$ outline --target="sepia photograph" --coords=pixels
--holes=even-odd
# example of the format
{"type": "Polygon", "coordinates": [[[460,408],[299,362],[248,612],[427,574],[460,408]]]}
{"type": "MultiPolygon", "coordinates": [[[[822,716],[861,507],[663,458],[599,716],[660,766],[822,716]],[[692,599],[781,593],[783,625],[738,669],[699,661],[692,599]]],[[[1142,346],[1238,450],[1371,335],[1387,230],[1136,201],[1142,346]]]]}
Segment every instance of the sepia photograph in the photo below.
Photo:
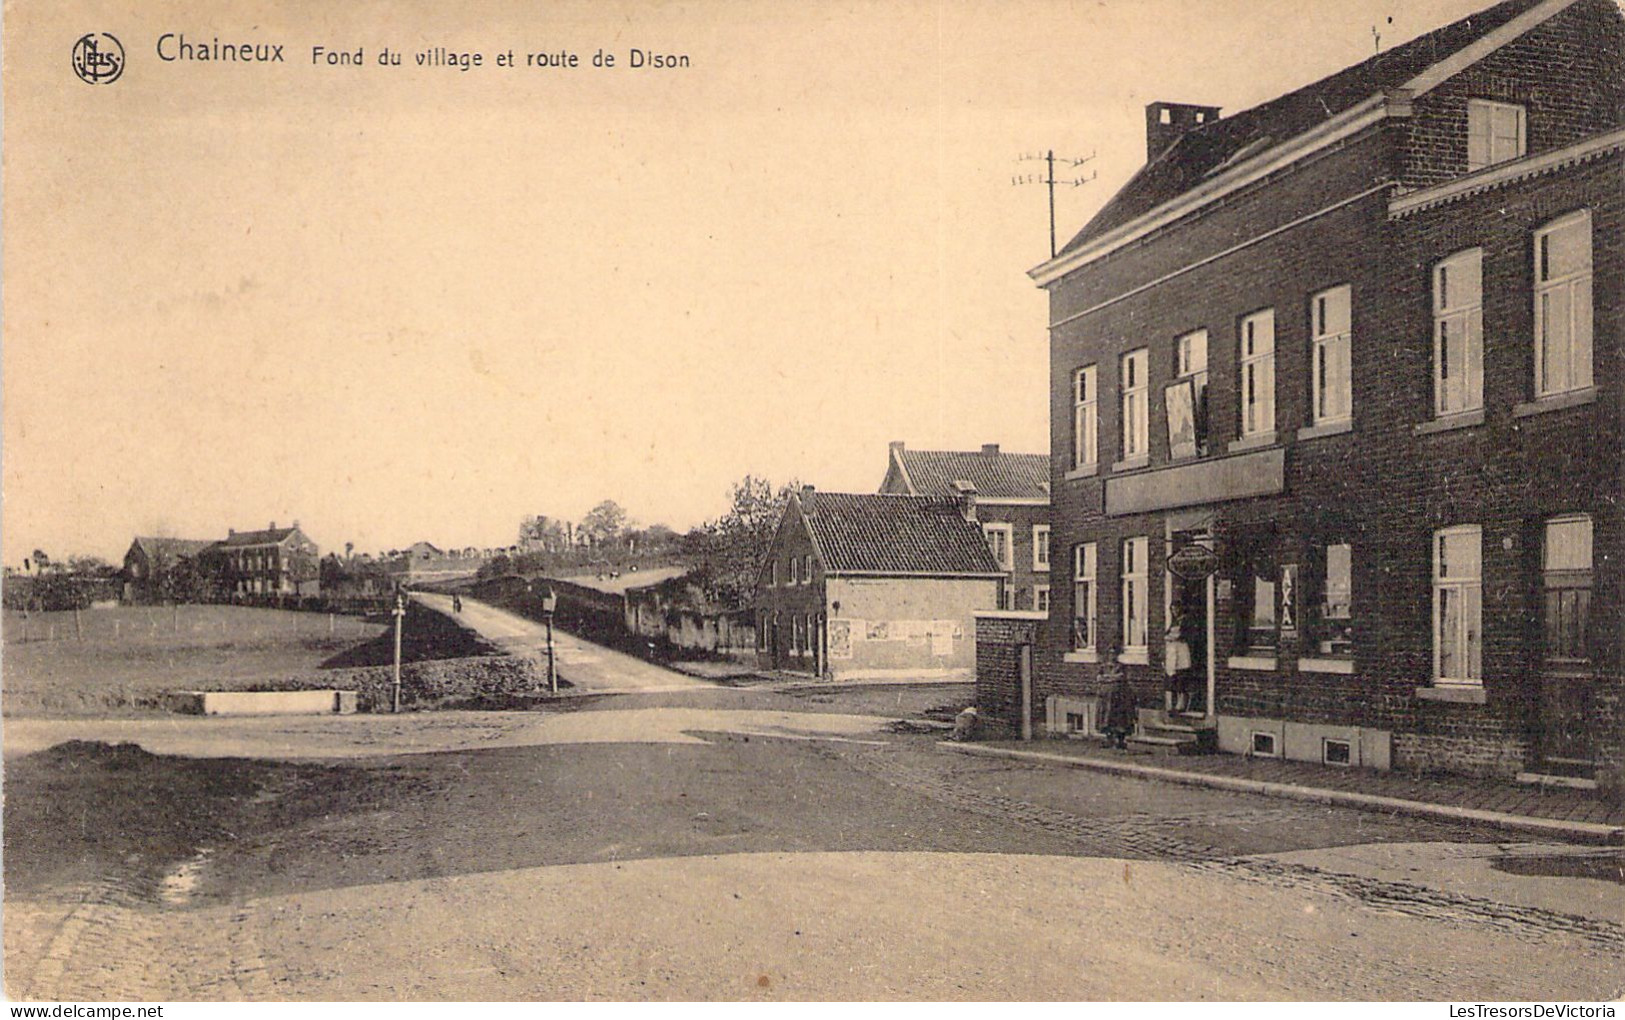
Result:
{"type": "Polygon", "coordinates": [[[1625,991],[1625,0],[475,0],[58,0],[6,0],[0,13],[0,597],[0,979],[13,1016],[163,1018],[164,1004],[1017,1002],[1240,1003],[1405,1003],[1449,1017],[1612,1017],[1625,991]]]}

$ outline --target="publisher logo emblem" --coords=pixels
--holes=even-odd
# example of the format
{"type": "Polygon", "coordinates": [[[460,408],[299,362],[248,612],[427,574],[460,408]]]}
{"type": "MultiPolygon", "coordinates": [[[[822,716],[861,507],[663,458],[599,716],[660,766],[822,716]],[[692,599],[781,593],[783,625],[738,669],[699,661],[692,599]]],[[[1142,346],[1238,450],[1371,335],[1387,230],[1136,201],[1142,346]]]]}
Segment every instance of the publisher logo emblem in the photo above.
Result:
{"type": "Polygon", "coordinates": [[[125,53],[120,41],[108,33],[89,33],[79,38],[74,45],[72,52],[72,65],[75,72],[82,81],[91,84],[111,84],[124,73],[125,53]]]}

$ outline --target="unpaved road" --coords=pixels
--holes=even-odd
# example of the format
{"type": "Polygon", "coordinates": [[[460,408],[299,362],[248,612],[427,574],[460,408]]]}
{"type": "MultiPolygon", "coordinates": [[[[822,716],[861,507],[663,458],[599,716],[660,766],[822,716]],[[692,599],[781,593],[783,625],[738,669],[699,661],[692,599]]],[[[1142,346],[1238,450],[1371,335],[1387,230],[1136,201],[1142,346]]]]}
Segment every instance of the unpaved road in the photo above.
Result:
{"type": "MultiPolygon", "coordinates": [[[[557,674],[572,685],[571,693],[643,693],[718,689],[715,685],[588,642],[553,627],[552,641],[557,674]]],[[[451,596],[415,592],[412,597],[418,602],[449,617],[510,653],[545,663],[548,655],[547,626],[468,597],[462,598],[462,611],[455,613],[451,596]]]]}
{"type": "MultiPolygon", "coordinates": [[[[888,733],[872,710],[895,699],[901,715],[915,715],[942,693],[849,691],[798,699],[780,692],[731,692],[661,696],[587,700],[572,714],[487,713],[494,730],[551,735],[545,740],[291,762],[43,753],[8,759],[6,981],[11,995],[44,998],[533,999],[1612,998],[1625,989],[1625,920],[1618,915],[1622,886],[1606,869],[1501,869],[1509,858],[1542,862],[1599,850],[1503,843],[1469,829],[1290,802],[938,753],[930,735],[888,733]],[[113,820],[131,783],[156,800],[113,820]],[[172,786],[185,803],[165,805],[159,793],[172,786]],[[143,838],[140,819],[166,818],[143,838]],[[120,839],[97,827],[118,820],[120,839]]],[[[426,715],[396,721],[444,736],[474,724],[426,715]]]]}

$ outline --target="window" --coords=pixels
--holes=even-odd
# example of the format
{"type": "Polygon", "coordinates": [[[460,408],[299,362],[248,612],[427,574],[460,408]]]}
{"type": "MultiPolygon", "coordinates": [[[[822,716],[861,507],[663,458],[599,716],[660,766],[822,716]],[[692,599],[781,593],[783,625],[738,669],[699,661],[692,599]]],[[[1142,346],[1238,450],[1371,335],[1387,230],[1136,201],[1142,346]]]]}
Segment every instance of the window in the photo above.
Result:
{"type": "Polygon", "coordinates": [[[778,579],[777,561],[771,561],[769,567],[769,579],[768,583],[770,587],[775,587],[779,584],[778,579]]]}
{"type": "Polygon", "coordinates": [[[1468,102],[1468,153],[1467,168],[1469,172],[1522,157],[1526,150],[1526,121],[1524,107],[1517,105],[1475,99],[1468,102]]]}
{"type": "Polygon", "coordinates": [[[1008,524],[989,524],[984,526],[984,532],[991,552],[1000,569],[1007,571],[1013,570],[1012,544],[1013,540],[1013,526],[1008,524]]]}
{"type": "Polygon", "coordinates": [[[1148,539],[1142,536],[1124,540],[1122,544],[1122,629],[1124,650],[1144,650],[1147,645],[1147,615],[1149,602],[1147,572],[1148,539]]]}
{"type": "Polygon", "coordinates": [[[789,579],[788,584],[793,586],[799,583],[798,572],[799,559],[792,556],[789,561],[788,574],[789,579]]]}
{"type": "Polygon", "coordinates": [[[1122,457],[1125,461],[1148,457],[1148,385],[1147,381],[1148,351],[1143,348],[1123,355],[1120,366],[1121,398],[1122,457]]]}
{"type": "Polygon", "coordinates": [[[756,644],[757,650],[765,650],[767,647],[767,619],[765,611],[757,613],[756,644]]]}
{"type": "Polygon", "coordinates": [[[803,559],[803,569],[802,574],[803,582],[809,584],[813,582],[813,559],[811,554],[806,554],[803,559]]]}
{"type": "Polygon", "coordinates": [[[1096,465],[1098,457],[1098,414],[1097,371],[1094,365],[1077,370],[1074,377],[1073,442],[1073,469],[1080,469],[1096,465]]]}
{"type": "Polygon", "coordinates": [[[1352,764],[1352,748],[1351,741],[1345,739],[1331,738],[1322,738],[1322,760],[1324,764],[1346,766],[1352,764]]]}
{"type": "Polygon", "coordinates": [[[1544,660],[1549,665],[1581,665],[1589,662],[1588,627],[1592,585],[1593,528],[1591,518],[1582,514],[1553,518],[1545,524],[1542,552],[1543,584],[1544,660]]]}
{"type": "Polygon", "coordinates": [[[1000,599],[1000,610],[1013,611],[1018,608],[1018,600],[1021,590],[1008,580],[1001,586],[1000,599]]]}
{"type": "Polygon", "coordinates": [[[1268,757],[1278,757],[1276,737],[1275,733],[1264,731],[1252,731],[1251,736],[1251,752],[1253,756],[1268,757]]]}
{"type": "Polygon", "coordinates": [[[1536,387],[1537,397],[1587,388],[1592,384],[1592,249],[1590,212],[1584,210],[1558,219],[1535,234],[1535,293],[1536,387]]]}
{"type": "Polygon", "coordinates": [[[806,655],[816,657],[818,645],[818,630],[815,616],[809,613],[806,618],[805,634],[806,638],[806,655]]]}
{"type": "Polygon", "coordinates": [[[1195,455],[1201,456],[1207,453],[1208,334],[1206,330],[1197,330],[1179,337],[1176,343],[1176,379],[1190,379],[1192,383],[1192,408],[1195,430],[1195,455]]]}
{"type": "Polygon", "coordinates": [[[1050,606],[1050,589],[1049,585],[1036,585],[1034,589],[1034,609],[1039,612],[1048,613],[1050,606]]]}
{"type": "Polygon", "coordinates": [[[1482,683],[1481,659],[1482,655],[1481,609],[1482,595],[1481,558],[1481,529],[1477,526],[1463,526],[1441,530],[1435,534],[1433,563],[1434,679],[1437,684],[1478,685],[1482,683]]]}
{"type": "Polygon", "coordinates": [[[1237,534],[1234,545],[1238,572],[1235,585],[1236,613],[1236,635],[1234,645],[1240,655],[1275,657],[1279,642],[1278,617],[1278,583],[1273,534],[1265,531],[1237,534]]]}
{"type": "Polygon", "coordinates": [[[1314,424],[1322,424],[1349,421],[1352,412],[1351,389],[1351,335],[1350,288],[1345,285],[1319,293],[1312,300],[1313,384],[1314,424]]]}
{"type": "Polygon", "coordinates": [[[791,617],[792,628],[791,643],[791,655],[800,656],[803,645],[803,628],[801,616],[797,615],[791,617]]]}
{"type": "Polygon", "coordinates": [[[1480,249],[1472,249],[1454,255],[1438,264],[1433,274],[1434,336],[1434,390],[1436,415],[1447,415],[1481,408],[1483,381],[1483,339],[1481,271],[1482,253],[1480,249]]]}
{"type": "Polygon", "coordinates": [[[1348,658],[1353,654],[1352,611],[1352,548],[1347,542],[1317,546],[1311,551],[1314,595],[1309,607],[1310,645],[1304,654],[1314,657],[1348,658]]]}
{"type": "Polygon", "coordinates": [[[1050,525],[1033,525],[1033,570],[1040,572],[1047,572],[1050,567],[1050,525]]]}
{"type": "Polygon", "coordinates": [[[1267,309],[1244,318],[1240,324],[1241,436],[1247,438],[1271,434],[1275,428],[1275,326],[1273,309],[1267,309]]]}
{"type": "Polygon", "coordinates": [[[1072,648],[1077,651],[1093,651],[1096,647],[1096,543],[1082,543],[1074,547],[1074,574],[1072,648]]]}

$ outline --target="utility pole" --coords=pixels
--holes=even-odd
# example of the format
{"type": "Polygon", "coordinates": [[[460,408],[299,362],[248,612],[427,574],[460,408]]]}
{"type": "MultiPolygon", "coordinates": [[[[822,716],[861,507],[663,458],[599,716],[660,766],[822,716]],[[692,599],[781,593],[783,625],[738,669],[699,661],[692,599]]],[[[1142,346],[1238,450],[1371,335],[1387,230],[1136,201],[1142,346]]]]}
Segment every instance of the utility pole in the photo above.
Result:
{"type": "MultiPolygon", "coordinates": [[[[1017,162],[1043,161],[1046,170],[1040,174],[1017,174],[1012,176],[1012,186],[1031,184],[1042,184],[1047,186],[1051,259],[1057,254],[1056,213],[1055,187],[1058,183],[1076,188],[1096,178],[1097,172],[1092,170],[1085,176],[1080,173],[1076,178],[1057,179],[1055,175],[1056,156],[1052,148],[1041,153],[1025,154],[1018,157],[1017,162]]],[[[1061,157],[1061,162],[1064,169],[1076,169],[1093,160],[1097,154],[1091,153],[1088,157],[1076,158],[1061,157]]]]}
{"type": "Polygon", "coordinates": [[[405,591],[397,592],[396,603],[393,611],[394,619],[394,651],[392,685],[392,711],[398,714],[401,710],[401,698],[402,690],[401,679],[402,633],[403,618],[406,612],[407,596],[405,591]]]}

